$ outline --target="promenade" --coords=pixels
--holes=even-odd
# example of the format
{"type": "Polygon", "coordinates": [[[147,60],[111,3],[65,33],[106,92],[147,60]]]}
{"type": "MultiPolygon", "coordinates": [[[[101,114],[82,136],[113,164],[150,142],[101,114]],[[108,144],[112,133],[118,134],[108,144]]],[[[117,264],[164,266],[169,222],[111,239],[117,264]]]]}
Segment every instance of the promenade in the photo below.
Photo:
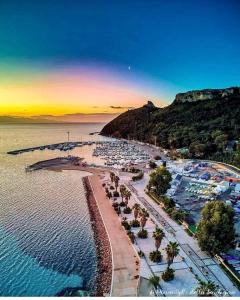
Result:
{"type": "MultiPolygon", "coordinates": [[[[180,256],[184,257],[184,261],[179,262],[176,258],[172,267],[176,270],[176,277],[174,281],[174,289],[180,288],[186,290],[190,289],[194,290],[196,283],[190,281],[190,277],[186,283],[181,279],[190,274],[188,270],[190,266],[196,275],[197,274],[202,280],[206,281],[211,280],[221,289],[225,296],[238,296],[239,298],[240,293],[238,289],[223,271],[220,267],[217,261],[199,248],[197,240],[187,234],[182,226],[173,221],[162,208],[153,201],[144,191],[144,189],[149,179],[145,178],[139,182],[133,183],[126,182],[126,184],[131,191],[133,195],[148,211],[151,217],[159,227],[161,227],[164,231],[168,241],[176,242],[179,244],[180,252],[180,256]],[[178,279],[180,279],[178,283],[178,279]]],[[[161,265],[151,265],[151,270],[158,275],[162,272],[161,265]]],[[[169,292],[169,286],[163,282],[159,282],[164,294],[169,292]]]]}
{"type": "Polygon", "coordinates": [[[118,218],[106,196],[99,177],[98,175],[93,175],[88,177],[94,196],[96,200],[107,232],[109,237],[111,247],[113,264],[113,276],[112,285],[111,296],[137,296],[138,281],[139,269],[139,261],[138,256],[120,223],[118,218]]]}

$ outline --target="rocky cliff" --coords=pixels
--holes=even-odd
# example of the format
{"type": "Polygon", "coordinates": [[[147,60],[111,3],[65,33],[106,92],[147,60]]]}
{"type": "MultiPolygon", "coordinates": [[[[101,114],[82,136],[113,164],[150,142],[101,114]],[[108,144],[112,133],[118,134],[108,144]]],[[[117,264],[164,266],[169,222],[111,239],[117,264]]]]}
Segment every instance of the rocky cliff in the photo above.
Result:
{"type": "Polygon", "coordinates": [[[240,88],[238,87],[230,87],[232,88],[218,89],[209,89],[190,91],[186,92],[177,94],[175,98],[174,103],[193,102],[203,100],[222,99],[226,99],[230,97],[236,96],[240,96],[240,88]]]}
{"type": "Polygon", "coordinates": [[[218,146],[223,150],[225,146],[225,140],[235,140],[240,138],[240,97],[239,88],[227,88],[229,89],[195,91],[177,95],[175,101],[169,106],[162,108],[157,108],[150,102],[142,107],[130,110],[120,115],[105,126],[100,134],[122,138],[136,139],[143,142],[156,143],[165,148],[176,148],[189,147],[192,143],[198,144],[205,149],[205,153],[211,153],[219,150],[218,146]],[[220,136],[215,142],[216,135],[220,136]],[[218,141],[221,140],[222,144],[218,141]]]}

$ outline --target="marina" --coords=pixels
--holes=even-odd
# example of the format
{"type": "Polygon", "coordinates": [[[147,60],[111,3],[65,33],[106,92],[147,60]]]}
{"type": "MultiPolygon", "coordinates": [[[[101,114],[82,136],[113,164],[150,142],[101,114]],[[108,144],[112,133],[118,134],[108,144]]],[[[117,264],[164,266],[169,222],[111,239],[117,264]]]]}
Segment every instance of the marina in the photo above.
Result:
{"type": "Polygon", "coordinates": [[[102,142],[97,145],[93,152],[93,156],[96,156],[101,158],[105,160],[104,164],[107,166],[114,166],[118,168],[123,166],[130,165],[134,165],[143,163],[147,164],[146,163],[150,158],[149,154],[145,151],[141,149],[137,146],[133,144],[126,141],[113,141],[111,142],[102,142]]]}
{"type": "MultiPolygon", "coordinates": [[[[60,177],[70,172],[74,172],[77,182],[82,171],[96,175],[89,177],[92,194],[99,205],[105,205],[100,207],[106,226],[111,216],[116,224],[110,224],[107,228],[108,235],[112,233],[110,240],[113,247],[116,240],[116,250],[112,249],[113,267],[113,281],[111,293],[109,288],[110,276],[101,277],[101,270],[108,270],[110,275],[111,268],[105,269],[106,262],[97,271],[91,282],[100,282],[103,278],[105,283],[95,285],[104,287],[103,294],[120,294],[129,295],[131,285],[131,295],[135,295],[138,279],[143,277],[148,279],[151,274],[162,276],[163,269],[167,266],[166,258],[162,247],[163,259],[161,265],[153,263],[149,258],[150,253],[154,248],[154,241],[151,237],[156,225],[162,226],[168,239],[187,240],[190,246],[201,258],[205,258],[193,240],[188,236],[183,227],[175,223],[161,211],[161,207],[153,203],[144,192],[147,181],[152,170],[149,166],[149,160],[155,162],[159,167],[165,160],[167,168],[172,175],[171,187],[168,192],[176,200],[176,209],[190,209],[189,213],[194,217],[198,216],[203,204],[213,197],[213,193],[224,194],[222,181],[229,177],[233,178],[233,174],[224,168],[218,170],[217,166],[203,161],[185,160],[174,161],[166,157],[161,149],[150,145],[140,144],[135,141],[131,141],[115,139],[107,140],[94,140],[90,142],[86,135],[84,142],[55,143],[44,146],[35,147],[36,151],[17,157],[8,157],[6,148],[4,156],[13,162],[23,161],[28,170],[42,170],[42,171],[26,175],[26,179],[30,180],[39,176],[45,178],[46,170],[55,170],[54,176],[60,177]],[[119,217],[112,213],[112,202],[121,202],[120,195],[107,201],[104,190],[102,185],[108,183],[110,188],[112,184],[109,175],[110,170],[119,175],[120,182],[125,184],[132,194],[131,200],[129,202],[130,207],[136,202],[146,208],[150,215],[146,228],[149,232],[149,237],[144,240],[137,237],[138,228],[132,228],[132,232],[136,234],[135,251],[126,234],[122,232],[122,241],[129,243],[127,251],[125,246],[120,249],[118,243],[120,232],[116,233],[114,228],[118,228],[117,222],[121,222],[121,217],[129,218],[129,222],[133,220],[133,213],[127,214],[122,211],[119,217]],[[136,167],[144,172],[143,179],[136,182],[130,181],[133,175],[127,171],[122,172],[122,168],[127,165],[136,167]],[[145,253],[145,258],[140,258],[139,268],[134,264],[138,257],[133,255],[140,250],[145,253]],[[119,260],[120,253],[132,253],[127,264],[125,260],[119,260]],[[47,151],[51,149],[59,151],[63,145],[69,149],[58,155],[56,151],[47,151]],[[126,272],[126,279],[123,284],[119,284],[118,278],[122,279],[126,272]],[[80,151],[74,148],[85,146],[80,151]],[[128,282],[131,274],[132,281],[128,282]],[[78,169],[79,173],[75,173],[78,169]]],[[[191,292],[192,288],[197,285],[194,274],[198,274],[204,279],[208,279],[195,263],[189,261],[189,253],[184,251],[184,246],[180,244],[181,252],[172,266],[175,271],[174,284],[179,291],[182,284],[186,290],[186,294],[191,292]],[[189,270],[190,266],[194,271],[193,275],[189,270]],[[181,258],[185,258],[186,264],[181,258]]],[[[89,283],[89,275],[84,273],[82,285],[56,283],[59,288],[54,294],[60,293],[66,288],[77,293],[85,291],[94,292],[92,287],[84,284],[86,278],[89,283]]],[[[95,236],[94,243],[101,246],[98,241],[108,240],[103,230],[93,228],[95,236]],[[102,235],[99,240],[96,234],[102,235]]],[[[227,291],[232,289],[231,283],[224,278],[222,272],[220,281],[211,274],[212,278],[221,285],[226,281],[227,285],[222,288],[227,291]]],[[[166,295],[172,289],[163,282],[161,284],[162,292],[166,295]]],[[[233,266],[237,273],[239,266],[239,259],[235,259],[233,266]]],[[[163,242],[163,247],[167,246],[167,239],[163,242]]],[[[97,287],[97,293],[102,293],[101,289],[97,287]]],[[[67,200],[67,206],[71,205],[71,201],[67,200]]],[[[93,217],[97,220],[94,225],[101,217],[93,217]]],[[[139,282],[141,291],[144,287],[139,282]]],[[[23,162],[21,165],[18,171],[22,170],[23,162]]],[[[96,260],[97,265],[100,266],[100,261],[96,260]]],[[[78,138],[75,133],[74,140],[78,138]]],[[[69,198],[63,197],[62,201],[69,198]]],[[[40,142],[37,138],[34,142],[40,142]]],[[[216,263],[213,268],[217,268],[216,263]]],[[[67,132],[64,130],[63,135],[67,132]]],[[[130,170],[131,167],[125,169],[130,170]]],[[[208,268],[207,264],[204,268],[208,268]]],[[[42,293],[40,289],[38,293],[42,293]]]]}
{"type": "Polygon", "coordinates": [[[20,149],[6,152],[10,155],[17,155],[29,152],[49,150],[58,151],[68,152],[69,157],[69,151],[73,150],[78,147],[90,146],[94,146],[92,150],[92,156],[100,158],[102,164],[108,167],[122,168],[122,167],[134,165],[141,165],[145,166],[149,161],[151,159],[149,149],[144,149],[142,146],[128,141],[115,139],[107,140],[98,141],[70,142],[65,142],[53,144],[43,145],[35,147],[20,149]]]}
{"type": "Polygon", "coordinates": [[[66,142],[54,144],[45,145],[34,147],[16,150],[11,151],[7,152],[7,154],[14,155],[23,154],[21,153],[29,152],[37,150],[52,150],[67,151],[72,150],[77,147],[81,147],[87,145],[91,145],[95,143],[91,141],[87,141],[89,142],[66,142]]]}

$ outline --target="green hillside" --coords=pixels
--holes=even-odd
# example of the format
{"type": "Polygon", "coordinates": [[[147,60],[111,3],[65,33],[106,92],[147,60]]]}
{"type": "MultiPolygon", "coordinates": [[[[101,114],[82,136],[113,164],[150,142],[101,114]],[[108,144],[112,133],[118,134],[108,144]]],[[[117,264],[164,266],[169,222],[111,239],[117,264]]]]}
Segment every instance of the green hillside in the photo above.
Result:
{"type": "Polygon", "coordinates": [[[189,157],[204,157],[208,158],[215,155],[230,156],[228,151],[236,150],[236,143],[240,136],[240,94],[229,96],[225,98],[217,98],[209,100],[188,102],[174,102],[170,105],[164,108],[157,108],[150,103],[140,108],[128,111],[120,115],[105,126],[102,130],[102,135],[107,135],[131,139],[132,138],[145,142],[154,143],[156,139],[157,145],[170,149],[177,149],[185,147],[189,148],[189,157]]]}

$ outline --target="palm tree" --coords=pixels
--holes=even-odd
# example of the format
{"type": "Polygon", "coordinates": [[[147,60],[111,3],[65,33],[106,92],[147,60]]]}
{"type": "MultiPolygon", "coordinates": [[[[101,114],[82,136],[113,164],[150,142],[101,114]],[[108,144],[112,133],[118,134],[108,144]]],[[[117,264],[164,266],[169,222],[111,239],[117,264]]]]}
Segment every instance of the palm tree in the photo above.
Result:
{"type": "Polygon", "coordinates": [[[178,255],[179,251],[180,251],[178,247],[179,246],[178,243],[174,242],[172,242],[170,241],[165,249],[166,250],[168,266],[169,268],[170,266],[173,262],[174,258],[178,255]]]}
{"type": "Polygon", "coordinates": [[[142,232],[146,224],[147,220],[147,219],[149,216],[149,215],[146,209],[142,208],[140,212],[140,217],[141,217],[140,221],[141,227],[142,232]]]}
{"type": "Polygon", "coordinates": [[[119,179],[119,177],[115,175],[114,178],[114,179],[115,186],[116,192],[119,184],[120,177],[119,179]]]}
{"type": "Polygon", "coordinates": [[[157,291],[157,289],[159,285],[160,277],[154,275],[149,278],[149,282],[157,291]]]}
{"type": "Polygon", "coordinates": [[[137,220],[139,213],[140,209],[140,205],[137,203],[135,203],[132,208],[133,208],[134,212],[133,210],[134,214],[135,221],[136,220],[137,220]]]}
{"type": "Polygon", "coordinates": [[[158,251],[159,247],[160,249],[161,243],[162,241],[165,236],[165,234],[161,228],[157,227],[156,227],[155,231],[153,233],[153,237],[155,240],[156,251],[158,251]]]}
{"type": "Polygon", "coordinates": [[[130,199],[132,194],[131,193],[129,190],[126,190],[124,194],[125,198],[125,203],[127,208],[128,206],[128,202],[130,199]]]}
{"type": "Polygon", "coordinates": [[[203,297],[208,297],[215,296],[217,292],[218,288],[218,286],[212,281],[208,281],[206,282],[199,279],[198,280],[199,285],[198,286],[195,290],[197,292],[198,296],[203,297]]]}
{"type": "Polygon", "coordinates": [[[110,172],[110,177],[112,184],[114,182],[115,174],[116,173],[110,172]]]}
{"type": "Polygon", "coordinates": [[[123,203],[123,198],[125,197],[126,187],[124,185],[120,185],[120,193],[122,200],[121,202],[123,203]]]}

